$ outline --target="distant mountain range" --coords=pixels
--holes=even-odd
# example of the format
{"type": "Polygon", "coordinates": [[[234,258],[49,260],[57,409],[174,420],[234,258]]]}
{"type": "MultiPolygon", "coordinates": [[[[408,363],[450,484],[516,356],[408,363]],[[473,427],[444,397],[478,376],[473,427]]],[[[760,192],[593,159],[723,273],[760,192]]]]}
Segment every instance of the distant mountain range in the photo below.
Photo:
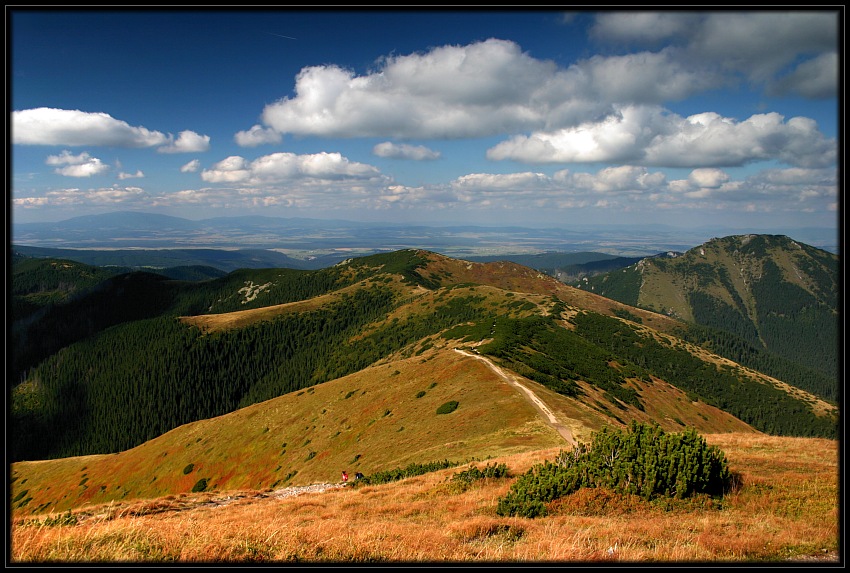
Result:
{"type": "Polygon", "coordinates": [[[93,266],[126,268],[132,270],[148,270],[167,274],[169,269],[189,266],[210,268],[225,273],[244,268],[273,268],[318,269],[333,265],[351,256],[343,254],[331,254],[314,257],[308,260],[298,259],[273,250],[257,249],[221,249],[203,248],[145,249],[79,249],[14,245],[13,254],[35,258],[51,258],[71,260],[93,266]]]}

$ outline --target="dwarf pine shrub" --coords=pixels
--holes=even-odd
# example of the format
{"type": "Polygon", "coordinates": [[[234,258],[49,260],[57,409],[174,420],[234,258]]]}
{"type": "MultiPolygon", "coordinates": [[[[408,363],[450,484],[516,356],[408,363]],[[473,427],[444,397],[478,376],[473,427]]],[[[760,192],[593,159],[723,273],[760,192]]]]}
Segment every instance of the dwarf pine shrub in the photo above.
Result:
{"type": "Polygon", "coordinates": [[[472,483],[473,481],[489,478],[495,478],[506,477],[508,473],[506,464],[498,464],[494,463],[485,465],[484,470],[480,469],[475,465],[466,470],[461,471],[453,475],[451,479],[454,482],[472,483]]]}
{"type": "Polygon", "coordinates": [[[404,468],[397,468],[390,470],[380,471],[370,475],[365,476],[352,483],[356,486],[374,485],[396,481],[423,474],[460,465],[461,462],[454,462],[447,460],[439,462],[431,462],[423,464],[413,463],[404,468]]]}
{"type": "Polygon", "coordinates": [[[457,401],[450,401],[443,404],[437,409],[436,414],[447,414],[452,412],[456,410],[459,404],[457,401]]]}
{"type": "Polygon", "coordinates": [[[679,434],[667,434],[656,424],[645,424],[632,421],[628,432],[607,427],[594,434],[591,446],[579,445],[572,452],[561,451],[554,460],[535,465],[515,482],[506,496],[499,500],[497,511],[498,515],[518,515],[524,517],[534,517],[546,514],[546,504],[585,487],[605,487],[617,492],[637,495],[647,500],[665,497],[681,499],[700,493],[721,497],[730,487],[732,478],[725,455],[715,446],[708,446],[692,427],[679,434]]]}
{"type": "Polygon", "coordinates": [[[194,493],[202,492],[206,490],[208,485],[208,478],[202,478],[197,481],[195,485],[193,486],[191,491],[194,493]]]}

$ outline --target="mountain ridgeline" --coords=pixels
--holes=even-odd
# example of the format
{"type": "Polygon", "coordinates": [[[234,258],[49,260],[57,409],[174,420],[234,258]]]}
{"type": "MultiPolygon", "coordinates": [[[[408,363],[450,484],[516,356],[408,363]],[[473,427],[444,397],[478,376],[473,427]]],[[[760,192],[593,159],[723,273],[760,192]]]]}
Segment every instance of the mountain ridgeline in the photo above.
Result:
{"type": "MultiPolygon", "coordinates": [[[[475,351],[552,398],[580,436],[609,424],[624,425],[633,420],[653,420],[669,428],[746,428],[775,435],[837,437],[837,408],[806,390],[722,358],[723,333],[576,289],[532,269],[512,263],[472,263],[417,249],[355,258],[322,270],[244,269],[219,278],[193,282],[142,272],[123,273],[84,283],[97,269],[79,265],[80,287],[70,296],[48,295],[50,290],[69,290],[67,283],[43,279],[39,287],[14,288],[14,329],[12,395],[7,452],[13,461],[114,453],[133,448],[184,425],[221,416],[269,401],[283,399],[377,366],[419,358],[424,362],[457,350],[475,351]]],[[[37,273],[70,271],[43,259],[37,273]]],[[[400,383],[394,370],[375,384],[388,388],[400,383]]],[[[780,276],[777,270],[762,271],[763,281],[780,276]]],[[[828,286],[810,287],[828,300],[828,286]]],[[[774,288],[781,295],[789,289],[782,283],[764,289],[774,288]]],[[[812,263],[803,269],[822,268],[812,263]]]]}
{"type": "Polygon", "coordinates": [[[714,352],[808,390],[828,400],[837,400],[838,356],[838,256],[780,235],[741,235],[714,239],[675,258],[647,258],[620,270],[575,281],[574,286],[637,307],[655,311],[705,328],[690,327],[683,335],[685,339],[705,346],[714,352]]]}

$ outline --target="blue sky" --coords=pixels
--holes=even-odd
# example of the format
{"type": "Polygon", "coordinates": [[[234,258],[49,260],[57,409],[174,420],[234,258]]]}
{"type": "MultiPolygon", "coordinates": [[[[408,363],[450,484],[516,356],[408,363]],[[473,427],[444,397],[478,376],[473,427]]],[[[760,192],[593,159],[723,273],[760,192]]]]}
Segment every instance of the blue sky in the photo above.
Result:
{"type": "Polygon", "coordinates": [[[769,232],[808,226],[831,228],[838,226],[839,48],[843,54],[843,11],[631,11],[571,12],[515,9],[403,10],[28,9],[7,7],[12,222],[56,221],[80,215],[125,211],[155,212],[194,219],[247,214],[412,223],[550,226],[638,223],[745,228],[769,232]]]}

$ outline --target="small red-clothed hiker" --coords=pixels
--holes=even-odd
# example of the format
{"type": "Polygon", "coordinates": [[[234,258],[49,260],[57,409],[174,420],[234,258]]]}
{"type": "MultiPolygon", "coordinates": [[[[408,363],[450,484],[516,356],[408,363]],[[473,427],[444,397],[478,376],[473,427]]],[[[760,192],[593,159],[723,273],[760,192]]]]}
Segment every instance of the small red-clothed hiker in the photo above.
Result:
{"type": "Polygon", "coordinates": [[[343,471],[342,474],[342,480],[343,482],[347,482],[348,478],[347,472],[345,471],[343,471]]]}

